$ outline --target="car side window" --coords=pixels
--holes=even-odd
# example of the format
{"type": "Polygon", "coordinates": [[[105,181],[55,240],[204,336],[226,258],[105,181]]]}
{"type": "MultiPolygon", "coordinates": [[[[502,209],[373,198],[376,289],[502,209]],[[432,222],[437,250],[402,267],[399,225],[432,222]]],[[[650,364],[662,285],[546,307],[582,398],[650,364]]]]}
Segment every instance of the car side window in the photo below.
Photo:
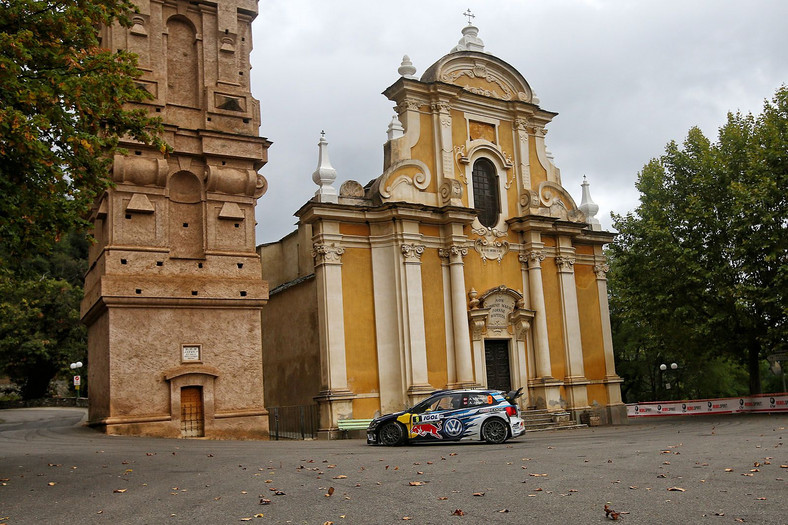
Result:
{"type": "Polygon", "coordinates": [[[468,395],[468,401],[467,405],[470,407],[481,406],[488,404],[488,396],[485,394],[477,393],[473,393],[468,395]]]}

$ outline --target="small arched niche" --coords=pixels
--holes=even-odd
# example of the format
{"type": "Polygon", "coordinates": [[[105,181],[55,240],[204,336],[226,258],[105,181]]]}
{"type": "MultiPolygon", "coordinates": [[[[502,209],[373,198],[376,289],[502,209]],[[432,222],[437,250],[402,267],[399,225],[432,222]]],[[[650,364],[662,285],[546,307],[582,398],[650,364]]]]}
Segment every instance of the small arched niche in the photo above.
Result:
{"type": "Polygon", "coordinates": [[[198,43],[195,29],[187,19],[175,15],[167,21],[167,84],[168,88],[167,101],[172,104],[190,107],[199,107],[199,95],[200,89],[199,76],[198,43]]]}

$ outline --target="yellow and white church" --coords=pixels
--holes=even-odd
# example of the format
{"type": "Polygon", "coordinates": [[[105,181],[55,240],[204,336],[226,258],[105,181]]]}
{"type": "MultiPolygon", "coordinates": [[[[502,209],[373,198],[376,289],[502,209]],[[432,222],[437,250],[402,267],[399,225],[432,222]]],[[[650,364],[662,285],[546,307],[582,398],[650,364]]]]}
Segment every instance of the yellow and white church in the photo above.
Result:
{"type": "Polygon", "coordinates": [[[477,386],[504,389],[523,388],[522,407],[569,413],[575,419],[592,410],[606,423],[626,423],[626,409],[620,394],[621,379],[615,372],[606,283],[607,264],[602,249],[615,235],[602,230],[585,181],[579,206],[561,182],[560,173],[545,145],[546,127],[557,114],[541,108],[532,88],[514,67],[485,51],[476,26],[465,26],[459,43],[418,77],[407,55],[398,71],[400,76],[383,94],[395,104],[396,114],[388,128],[382,173],[366,184],[348,180],[335,189],[336,171],[329,162],[327,141],[321,136],[318,146],[318,166],[312,177],[317,186],[316,194],[297,211],[297,230],[277,242],[258,246],[264,280],[268,282],[271,297],[262,312],[263,369],[266,406],[319,404],[320,431],[332,433],[341,419],[362,419],[406,408],[436,389],[477,386]]]}

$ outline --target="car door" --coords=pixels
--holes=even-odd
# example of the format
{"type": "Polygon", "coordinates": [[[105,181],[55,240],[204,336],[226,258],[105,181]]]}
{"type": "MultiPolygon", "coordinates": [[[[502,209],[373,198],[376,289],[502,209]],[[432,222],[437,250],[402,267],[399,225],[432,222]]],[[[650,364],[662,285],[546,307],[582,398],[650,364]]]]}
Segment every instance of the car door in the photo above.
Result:
{"type": "Polygon", "coordinates": [[[412,413],[409,426],[410,438],[413,441],[433,441],[445,439],[442,433],[443,427],[443,420],[447,411],[452,409],[452,403],[453,397],[450,393],[430,399],[429,403],[419,406],[419,410],[412,413]]]}

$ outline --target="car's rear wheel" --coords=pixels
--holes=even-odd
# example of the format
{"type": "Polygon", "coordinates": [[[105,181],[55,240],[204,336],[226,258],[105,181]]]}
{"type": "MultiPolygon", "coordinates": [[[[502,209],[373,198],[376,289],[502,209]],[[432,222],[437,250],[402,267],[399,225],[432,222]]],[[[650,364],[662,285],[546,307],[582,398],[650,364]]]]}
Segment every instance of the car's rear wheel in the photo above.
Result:
{"type": "Polygon", "coordinates": [[[379,431],[378,438],[380,444],[390,446],[401,444],[404,438],[405,432],[403,426],[397,422],[391,421],[384,424],[379,431]]]}
{"type": "Polygon", "coordinates": [[[502,420],[498,418],[491,418],[484,422],[481,431],[481,436],[487,443],[498,444],[505,442],[508,437],[508,429],[506,423],[502,420]]]}

